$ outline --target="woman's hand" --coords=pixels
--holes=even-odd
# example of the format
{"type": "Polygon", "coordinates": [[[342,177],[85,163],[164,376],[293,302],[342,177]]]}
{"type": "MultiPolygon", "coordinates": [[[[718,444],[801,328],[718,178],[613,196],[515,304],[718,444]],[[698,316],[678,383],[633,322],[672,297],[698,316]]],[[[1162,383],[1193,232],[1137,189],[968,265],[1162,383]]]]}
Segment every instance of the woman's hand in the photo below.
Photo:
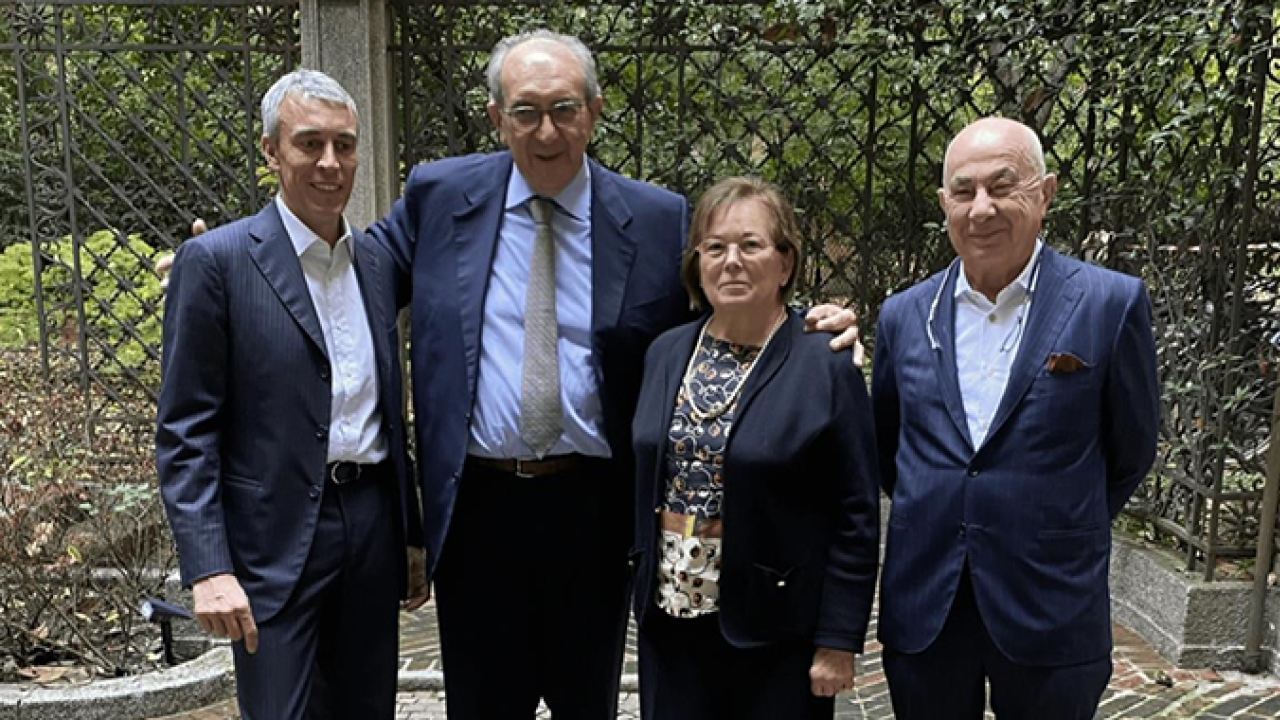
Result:
{"type": "Polygon", "coordinates": [[[841,692],[853,688],[855,670],[853,653],[821,647],[816,649],[813,662],[809,672],[811,681],[811,691],[816,697],[832,697],[841,692]]]}

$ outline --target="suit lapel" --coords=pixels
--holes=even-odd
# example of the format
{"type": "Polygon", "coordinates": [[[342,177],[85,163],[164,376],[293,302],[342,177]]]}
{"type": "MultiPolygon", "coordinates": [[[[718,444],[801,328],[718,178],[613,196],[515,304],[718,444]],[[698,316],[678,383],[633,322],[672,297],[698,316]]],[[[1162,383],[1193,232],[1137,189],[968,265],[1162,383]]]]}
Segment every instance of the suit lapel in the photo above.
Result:
{"type": "Polygon", "coordinates": [[[510,176],[512,162],[509,155],[503,154],[485,178],[486,182],[469,188],[465,195],[468,205],[453,214],[453,239],[457,254],[457,274],[460,317],[470,397],[474,397],[478,371],[480,338],[483,322],[484,302],[504,211],[505,190],[510,176]]]}
{"type": "Polygon", "coordinates": [[[959,265],[955,264],[941,279],[942,287],[926,298],[927,304],[917,307],[922,323],[928,324],[933,300],[936,294],[938,298],[937,310],[932,320],[932,332],[940,347],[936,351],[930,347],[930,352],[936,356],[934,364],[938,374],[938,382],[947,414],[971,450],[974,446],[969,431],[959,384],[954,335],[955,301],[954,293],[959,265]]]}
{"type": "Polygon", "coordinates": [[[591,166],[592,190],[591,210],[592,260],[592,328],[594,337],[599,331],[614,326],[619,316],[635,250],[635,238],[628,231],[632,216],[629,206],[618,189],[613,174],[592,161],[591,166]]]}
{"type": "Polygon", "coordinates": [[[389,352],[384,343],[384,332],[391,324],[385,316],[385,308],[380,301],[381,293],[377,290],[383,287],[384,281],[382,268],[377,255],[370,244],[372,240],[361,232],[353,229],[351,241],[354,253],[354,266],[368,321],[380,377],[385,378],[390,375],[389,352]]]}
{"type": "Polygon", "coordinates": [[[1046,245],[1042,251],[1040,274],[1032,297],[1024,336],[1010,371],[1010,375],[987,437],[994,437],[1019,403],[1040,370],[1046,363],[1051,350],[1081,298],[1081,290],[1071,279],[1077,269],[1071,268],[1065,273],[1059,255],[1046,245]]]}
{"type": "Polygon", "coordinates": [[[276,203],[272,201],[254,220],[249,232],[255,241],[250,247],[251,258],[268,283],[302,329],[322,353],[327,357],[327,351],[322,330],[304,277],[299,259],[283,225],[276,203]]]}

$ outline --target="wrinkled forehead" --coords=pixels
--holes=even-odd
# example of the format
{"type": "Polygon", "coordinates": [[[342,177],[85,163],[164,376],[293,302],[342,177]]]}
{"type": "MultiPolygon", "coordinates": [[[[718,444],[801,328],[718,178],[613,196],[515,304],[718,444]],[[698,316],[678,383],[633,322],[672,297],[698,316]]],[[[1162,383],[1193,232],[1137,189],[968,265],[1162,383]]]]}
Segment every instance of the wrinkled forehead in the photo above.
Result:
{"type": "Polygon", "coordinates": [[[1021,144],[1007,142],[979,144],[955,148],[946,165],[949,177],[945,178],[945,184],[949,187],[959,185],[988,185],[995,182],[1016,182],[1034,179],[1038,174],[1029,150],[1021,144]]]}

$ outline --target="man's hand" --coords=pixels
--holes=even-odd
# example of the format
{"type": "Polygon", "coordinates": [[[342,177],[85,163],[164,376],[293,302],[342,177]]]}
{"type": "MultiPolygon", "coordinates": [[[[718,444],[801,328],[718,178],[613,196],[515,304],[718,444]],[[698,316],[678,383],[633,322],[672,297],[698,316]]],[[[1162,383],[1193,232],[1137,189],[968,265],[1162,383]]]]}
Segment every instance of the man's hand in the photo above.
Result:
{"type": "Polygon", "coordinates": [[[849,348],[853,348],[853,363],[860,368],[865,364],[865,349],[859,340],[859,331],[856,314],[850,309],[830,304],[824,304],[812,308],[805,317],[805,330],[809,332],[818,331],[839,334],[829,342],[833,352],[849,348]]]}
{"type": "Polygon", "coordinates": [[[832,697],[845,690],[852,689],[854,682],[854,654],[849,652],[820,647],[816,649],[813,662],[809,672],[811,681],[811,691],[813,695],[821,697],[832,697]]]}
{"type": "MultiPolygon", "coordinates": [[[[160,287],[162,292],[167,291],[169,281],[169,277],[175,257],[173,253],[169,253],[160,257],[156,262],[155,271],[160,280],[160,287]]],[[[198,218],[192,222],[192,237],[199,236],[207,231],[207,226],[203,220],[198,218]]]]}
{"type": "Polygon", "coordinates": [[[401,602],[403,611],[413,611],[423,606],[430,598],[430,585],[426,578],[425,551],[421,548],[407,546],[408,584],[407,598],[401,602]]]}
{"type": "Polygon", "coordinates": [[[195,604],[196,619],[202,629],[216,636],[228,638],[236,642],[243,641],[248,652],[256,653],[258,646],[258,632],[247,597],[235,576],[230,574],[220,574],[204,578],[196,582],[192,588],[195,604]]]}

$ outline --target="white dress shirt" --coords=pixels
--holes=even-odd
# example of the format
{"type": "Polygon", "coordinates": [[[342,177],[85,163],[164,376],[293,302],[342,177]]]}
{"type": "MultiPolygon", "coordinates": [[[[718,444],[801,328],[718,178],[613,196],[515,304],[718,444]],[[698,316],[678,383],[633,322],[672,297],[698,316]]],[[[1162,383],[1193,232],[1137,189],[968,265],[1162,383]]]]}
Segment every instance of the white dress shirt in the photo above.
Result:
{"type": "Polygon", "coordinates": [[[276,199],[284,226],[300,262],[312,302],[320,323],[331,368],[331,405],[327,462],[348,461],[362,463],[378,463],[387,457],[386,441],[382,434],[374,347],[364,304],[353,263],[355,241],[344,218],[344,234],[332,248],[289,211],[281,196],[276,199]]]}
{"type": "Polygon", "coordinates": [[[1037,240],[1032,256],[1017,278],[999,292],[995,304],[970,285],[961,262],[955,285],[955,344],[958,379],[970,436],[975,449],[982,447],[1008,382],[1011,367],[1026,331],[1038,260],[1044,243],[1037,240]]]}

